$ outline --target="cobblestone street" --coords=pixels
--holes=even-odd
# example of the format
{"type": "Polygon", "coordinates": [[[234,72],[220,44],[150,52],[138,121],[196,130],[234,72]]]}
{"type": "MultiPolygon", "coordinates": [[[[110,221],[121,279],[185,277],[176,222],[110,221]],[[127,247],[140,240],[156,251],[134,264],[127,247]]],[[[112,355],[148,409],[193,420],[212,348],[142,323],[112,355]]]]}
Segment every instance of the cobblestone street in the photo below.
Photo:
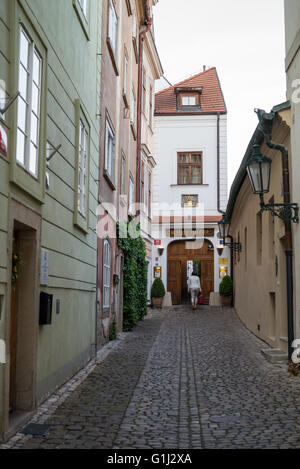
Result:
{"type": "Polygon", "coordinates": [[[300,448],[300,380],[287,374],[287,366],[270,364],[259,352],[267,346],[247,331],[231,308],[198,307],[196,313],[186,306],[153,311],[132,331],[116,344],[105,358],[95,366],[81,383],[52,414],[42,420],[51,427],[48,435],[30,437],[18,434],[3,447],[26,448],[119,448],[126,449],[155,448],[300,448]]]}

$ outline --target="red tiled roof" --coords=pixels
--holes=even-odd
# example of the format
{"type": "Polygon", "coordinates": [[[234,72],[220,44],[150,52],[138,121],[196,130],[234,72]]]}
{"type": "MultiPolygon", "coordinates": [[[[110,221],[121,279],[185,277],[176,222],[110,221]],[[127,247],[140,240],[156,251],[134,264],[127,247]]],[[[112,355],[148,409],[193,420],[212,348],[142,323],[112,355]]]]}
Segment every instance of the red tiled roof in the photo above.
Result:
{"type": "Polygon", "coordinates": [[[160,91],[155,94],[155,114],[164,114],[183,113],[183,111],[178,111],[176,107],[176,98],[175,87],[202,87],[202,92],[200,97],[201,111],[197,110],[193,111],[184,111],[184,113],[188,112],[190,114],[202,112],[203,113],[207,113],[226,112],[226,107],[216,69],[217,68],[213,67],[204,71],[170,87],[160,91]]]}

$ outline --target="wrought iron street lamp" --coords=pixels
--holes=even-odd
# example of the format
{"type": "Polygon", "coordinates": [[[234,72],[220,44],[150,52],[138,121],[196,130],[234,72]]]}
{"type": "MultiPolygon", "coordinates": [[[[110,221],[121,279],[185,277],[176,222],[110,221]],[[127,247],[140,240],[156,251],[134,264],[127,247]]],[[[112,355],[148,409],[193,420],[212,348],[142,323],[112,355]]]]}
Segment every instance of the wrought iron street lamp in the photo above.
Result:
{"type": "Polygon", "coordinates": [[[253,153],[247,164],[247,170],[253,193],[260,195],[260,205],[262,212],[267,210],[272,212],[273,216],[277,216],[284,221],[292,221],[298,224],[299,220],[298,213],[299,211],[298,204],[294,203],[283,203],[265,204],[263,194],[269,192],[272,160],[264,155],[260,151],[260,145],[256,144],[253,147],[253,153]]]}
{"type": "Polygon", "coordinates": [[[218,222],[220,237],[223,241],[223,245],[228,247],[236,251],[241,251],[241,243],[238,243],[234,242],[228,243],[226,242],[226,238],[230,236],[229,235],[230,222],[227,220],[225,215],[223,215],[222,219],[218,222]]]}
{"type": "Polygon", "coordinates": [[[257,144],[253,146],[253,152],[247,166],[247,170],[250,180],[252,188],[254,194],[261,194],[269,192],[270,180],[271,166],[272,160],[269,158],[261,154],[260,150],[260,146],[257,144]]]}

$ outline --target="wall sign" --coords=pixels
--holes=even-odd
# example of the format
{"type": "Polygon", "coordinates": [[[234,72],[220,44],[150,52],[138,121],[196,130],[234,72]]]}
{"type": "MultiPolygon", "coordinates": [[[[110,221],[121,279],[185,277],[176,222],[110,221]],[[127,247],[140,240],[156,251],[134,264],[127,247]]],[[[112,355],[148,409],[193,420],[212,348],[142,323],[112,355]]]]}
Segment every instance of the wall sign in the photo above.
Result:
{"type": "Polygon", "coordinates": [[[228,258],[221,258],[220,256],[219,260],[219,264],[222,265],[228,265],[228,258]]]}
{"type": "Polygon", "coordinates": [[[161,278],[161,266],[155,266],[154,269],[154,278],[161,278]]]}
{"type": "Polygon", "coordinates": [[[49,275],[49,251],[44,250],[46,249],[41,249],[41,264],[40,283],[42,285],[48,285],[49,275]]]}
{"type": "Polygon", "coordinates": [[[198,229],[194,227],[190,229],[186,228],[172,228],[168,230],[166,230],[166,236],[171,238],[176,237],[202,237],[200,238],[207,237],[214,237],[214,229],[208,229],[210,228],[202,229],[198,229]]]}

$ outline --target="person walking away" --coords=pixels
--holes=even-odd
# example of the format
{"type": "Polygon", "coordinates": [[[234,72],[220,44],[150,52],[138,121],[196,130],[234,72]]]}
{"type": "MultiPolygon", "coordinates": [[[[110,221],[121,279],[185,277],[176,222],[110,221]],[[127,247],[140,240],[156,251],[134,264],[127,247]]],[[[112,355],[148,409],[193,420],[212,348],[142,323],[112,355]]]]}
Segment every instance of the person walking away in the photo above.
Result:
{"type": "Polygon", "coordinates": [[[201,288],[200,279],[196,272],[194,270],[188,280],[188,289],[191,296],[191,298],[192,308],[195,309],[197,304],[199,293],[201,292],[201,288]]]}

